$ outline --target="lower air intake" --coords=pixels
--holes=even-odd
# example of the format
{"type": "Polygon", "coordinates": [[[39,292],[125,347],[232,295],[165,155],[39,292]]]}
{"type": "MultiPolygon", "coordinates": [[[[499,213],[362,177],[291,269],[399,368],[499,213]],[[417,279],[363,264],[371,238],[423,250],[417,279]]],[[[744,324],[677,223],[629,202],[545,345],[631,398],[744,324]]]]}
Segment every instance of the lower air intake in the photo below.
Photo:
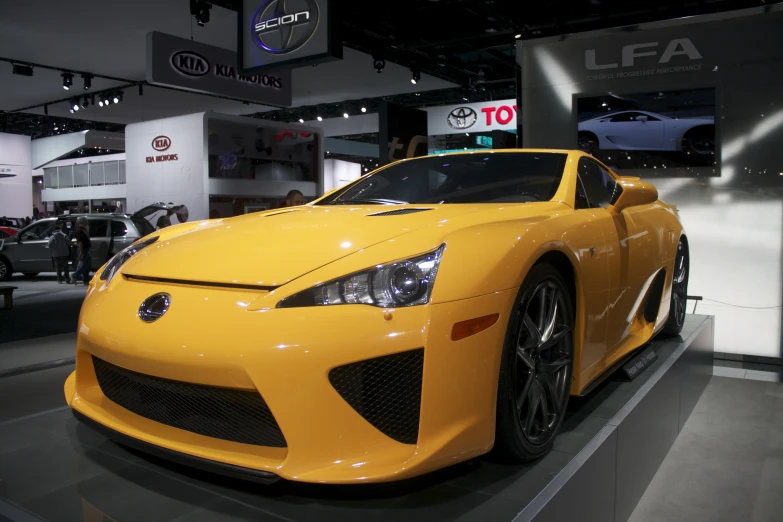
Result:
{"type": "Polygon", "coordinates": [[[256,392],[201,385],[159,378],[123,369],[93,356],[93,363],[100,388],[106,397],[120,406],[138,415],[163,424],[213,438],[255,445],[275,447],[286,447],[286,441],[274,417],[260,394],[256,392]]]}
{"type": "Polygon", "coordinates": [[[329,381],[343,399],[366,420],[385,435],[399,442],[407,444],[417,444],[421,401],[424,349],[419,349],[366,360],[334,368],[329,373],[329,381]]]}

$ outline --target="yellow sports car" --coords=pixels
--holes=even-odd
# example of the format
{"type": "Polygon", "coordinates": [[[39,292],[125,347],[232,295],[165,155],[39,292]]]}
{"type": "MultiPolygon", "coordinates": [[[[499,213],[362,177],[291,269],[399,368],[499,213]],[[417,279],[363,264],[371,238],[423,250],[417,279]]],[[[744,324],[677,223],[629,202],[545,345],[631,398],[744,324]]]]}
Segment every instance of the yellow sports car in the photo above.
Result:
{"type": "Polygon", "coordinates": [[[683,325],[688,277],[688,244],[675,208],[658,200],[656,188],[636,178],[622,177],[580,151],[523,149],[435,155],[392,163],[306,205],[231,218],[181,224],[155,232],[113,257],[92,279],[79,319],[76,368],[65,384],[66,399],[76,416],[122,442],[196,466],[250,479],[340,483],[389,481],[421,474],[495,450],[518,462],[538,458],[552,446],[570,394],[581,395],[660,330],[677,335],[683,325]]]}

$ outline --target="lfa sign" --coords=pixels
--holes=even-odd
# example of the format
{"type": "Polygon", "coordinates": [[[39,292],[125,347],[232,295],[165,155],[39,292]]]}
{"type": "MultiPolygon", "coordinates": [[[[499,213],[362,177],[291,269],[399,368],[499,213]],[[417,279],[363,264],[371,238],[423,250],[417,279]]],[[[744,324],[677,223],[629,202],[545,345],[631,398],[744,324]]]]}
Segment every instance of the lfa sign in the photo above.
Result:
{"type": "Polygon", "coordinates": [[[651,42],[627,45],[621,49],[620,63],[615,62],[598,63],[596,55],[596,49],[589,49],[585,51],[585,65],[588,70],[602,70],[620,68],[628,68],[637,66],[637,58],[657,57],[657,64],[667,64],[676,56],[685,56],[690,60],[699,60],[703,57],[689,38],[671,39],[659,55],[660,42],[651,42]]]}

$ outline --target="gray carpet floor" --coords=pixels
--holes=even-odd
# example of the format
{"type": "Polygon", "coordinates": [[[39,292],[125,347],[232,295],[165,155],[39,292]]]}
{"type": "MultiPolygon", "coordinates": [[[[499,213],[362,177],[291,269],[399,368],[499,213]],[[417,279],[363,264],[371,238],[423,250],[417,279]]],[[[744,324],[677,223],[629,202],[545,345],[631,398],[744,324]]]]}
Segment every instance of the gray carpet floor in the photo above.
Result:
{"type": "Polygon", "coordinates": [[[709,385],[631,517],[629,522],[783,522],[783,384],[714,376],[709,385]]]}

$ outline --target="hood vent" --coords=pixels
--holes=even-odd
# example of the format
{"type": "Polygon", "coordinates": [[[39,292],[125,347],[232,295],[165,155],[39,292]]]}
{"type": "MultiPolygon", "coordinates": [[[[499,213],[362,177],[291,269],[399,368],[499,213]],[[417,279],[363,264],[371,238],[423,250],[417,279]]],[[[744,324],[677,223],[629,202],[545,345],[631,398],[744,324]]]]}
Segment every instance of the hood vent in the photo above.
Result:
{"type": "Polygon", "coordinates": [[[371,214],[368,215],[368,217],[373,216],[390,216],[408,214],[421,212],[430,210],[434,210],[431,208],[412,208],[408,209],[401,209],[371,214]]]}

